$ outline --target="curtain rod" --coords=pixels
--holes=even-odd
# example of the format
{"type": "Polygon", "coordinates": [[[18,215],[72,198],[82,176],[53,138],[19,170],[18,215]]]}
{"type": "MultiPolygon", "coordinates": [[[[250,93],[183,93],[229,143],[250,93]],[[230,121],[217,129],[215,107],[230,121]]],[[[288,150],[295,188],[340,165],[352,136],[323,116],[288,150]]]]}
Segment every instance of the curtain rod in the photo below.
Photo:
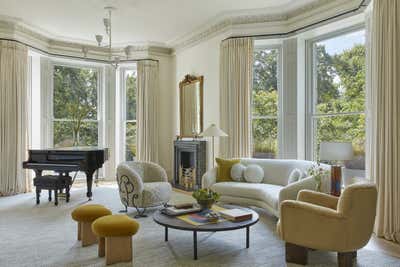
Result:
{"type": "MultiPolygon", "coordinates": [[[[65,58],[80,60],[94,62],[99,63],[110,64],[110,61],[106,60],[90,58],[76,56],[59,54],[55,53],[51,53],[42,49],[36,47],[21,41],[8,38],[0,38],[0,40],[8,41],[12,41],[26,46],[30,48],[48,56],[58,57],[65,58]]],[[[152,61],[159,62],[159,60],[147,58],[143,58],[145,59],[134,59],[120,60],[119,63],[126,63],[144,61],[152,61]]]]}
{"type": "Polygon", "coordinates": [[[260,34],[251,35],[235,36],[225,38],[223,41],[231,39],[244,38],[257,38],[280,37],[288,37],[293,35],[297,33],[324,23],[333,20],[351,13],[357,12],[358,11],[362,8],[367,7],[370,1],[371,0],[362,0],[359,5],[359,6],[351,10],[346,11],[330,17],[298,28],[285,33],[260,34]]]}

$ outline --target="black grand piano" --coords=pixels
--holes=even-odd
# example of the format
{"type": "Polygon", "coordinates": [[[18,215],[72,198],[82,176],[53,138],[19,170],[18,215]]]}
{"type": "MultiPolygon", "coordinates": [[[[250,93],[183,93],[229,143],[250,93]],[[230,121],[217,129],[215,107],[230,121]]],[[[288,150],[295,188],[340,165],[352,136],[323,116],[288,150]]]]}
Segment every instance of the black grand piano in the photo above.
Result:
{"type": "Polygon", "coordinates": [[[88,147],[73,147],[69,148],[61,148],[39,149],[29,149],[29,156],[28,160],[23,162],[23,168],[27,169],[31,169],[35,171],[36,176],[41,176],[43,170],[52,170],[56,172],[63,173],[78,171],[85,172],[87,184],[87,196],[90,200],[92,197],[92,190],[93,176],[94,172],[102,167],[104,162],[108,159],[108,148],[88,147]]]}

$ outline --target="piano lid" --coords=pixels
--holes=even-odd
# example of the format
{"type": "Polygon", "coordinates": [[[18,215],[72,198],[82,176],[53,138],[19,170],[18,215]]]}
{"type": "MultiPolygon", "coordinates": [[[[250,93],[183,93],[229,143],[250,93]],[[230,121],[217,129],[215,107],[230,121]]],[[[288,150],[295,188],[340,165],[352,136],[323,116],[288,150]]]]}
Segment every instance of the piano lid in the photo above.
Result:
{"type": "Polygon", "coordinates": [[[30,149],[28,150],[31,151],[80,151],[84,152],[91,151],[99,151],[101,150],[106,151],[109,149],[104,147],[88,146],[81,146],[79,147],[65,147],[53,148],[55,147],[49,148],[30,149]]]}

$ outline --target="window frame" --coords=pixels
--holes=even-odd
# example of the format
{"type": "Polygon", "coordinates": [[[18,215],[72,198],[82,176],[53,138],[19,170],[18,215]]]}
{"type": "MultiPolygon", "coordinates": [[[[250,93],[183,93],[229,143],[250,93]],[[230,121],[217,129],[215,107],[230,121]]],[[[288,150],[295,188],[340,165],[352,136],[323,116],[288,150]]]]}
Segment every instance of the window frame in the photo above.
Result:
{"type": "Polygon", "coordinates": [[[56,60],[50,60],[50,71],[49,75],[50,83],[48,99],[49,113],[47,137],[47,144],[54,148],[54,121],[72,121],[69,119],[58,119],[54,117],[54,68],[58,66],[74,68],[89,68],[97,71],[97,120],[89,119],[84,119],[83,122],[98,122],[98,138],[97,147],[103,147],[105,143],[104,114],[103,114],[105,107],[103,102],[104,98],[104,81],[103,83],[104,75],[104,68],[98,65],[93,64],[89,64],[86,62],[68,62],[56,60]]]}
{"type": "Polygon", "coordinates": [[[363,111],[353,112],[333,113],[321,114],[316,113],[317,99],[316,95],[318,94],[317,89],[317,70],[313,67],[318,64],[314,47],[316,43],[319,42],[331,39],[344,35],[364,30],[366,32],[367,30],[365,24],[361,23],[356,25],[319,35],[313,38],[306,40],[306,54],[305,52],[306,60],[306,104],[305,102],[306,109],[305,146],[305,153],[306,159],[314,161],[318,160],[316,157],[316,140],[315,135],[317,128],[317,124],[316,120],[319,118],[335,117],[340,116],[346,116],[366,114],[366,110],[363,111]]]}
{"type": "MultiPolygon", "coordinates": [[[[275,157],[278,159],[282,157],[283,141],[283,131],[282,127],[283,111],[283,100],[282,75],[283,57],[282,53],[283,53],[282,44],[264,44],[260,45],[255,45],[253,53],[263,50],[278,50],[277,63],[277,79],[278,101],[278,107],[277,116],[271,115],[257,116],[253,116],[253,98],[252,100],[253,92],[253,87],[250,95],[251,99],[251,132],[253,128],[253,119],[277,119],[277,124],[278,130],[277,128],[278,135],[277,133],[278,143],[278,151],[275,157]]],[[[251,157],[253,157],[254,142],[253,137],[253,133],[251,134],[252,142],[251,140],[252,149],[252,153],[251,157]]],[[[253,69],[254,67],[254,59],[253,61],[253,69]]],[[[254,73],[254,68],[252,72],[254,73]]],[[[253,78],[254,80],[254,74],[253,78]]]]}
{"type": "MultiPolygon", "coordinates": [[[[120,161],[126,161],[126,123],[131,122],[135,122],[137,128],[137,116],[135,120],[127,120],[126,115],[127,104],[126,101],[126,82],[125,75],[127,71],[132,71],[136,72],[136,78],[137,76],[137,64],[127,66],[123,66],[119,68],[119,81],[120,95],[119,99],[120,111],[120,124],[121,122],[120,129],[121,129],[119,134],[120,138],[119,137],[120,157],[120,161]]],[[[137,84],[137,79],[136,82],[137,84]]]]}

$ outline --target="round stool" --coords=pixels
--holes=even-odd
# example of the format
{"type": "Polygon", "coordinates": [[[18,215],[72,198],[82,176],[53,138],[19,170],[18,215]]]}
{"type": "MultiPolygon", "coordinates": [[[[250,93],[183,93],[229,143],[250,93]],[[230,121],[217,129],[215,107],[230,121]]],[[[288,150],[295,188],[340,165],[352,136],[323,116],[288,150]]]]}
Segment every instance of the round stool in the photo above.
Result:
{"type": "Polygon", "coordinates": [[[101,205],[95,204],[88,205],[84,205],[76,208],[71,214],[73,220],[77,221],[78,225],[78,240],[82,240],[82,246],[86,246],[91,245],[97,242],[97,236],[93,232],[91,226],[92,222],[101,217],[112,214],[110,210],[101,205]]]}
{"type": "Polygon", "coordinates": [[[92,230],[99,238],[99,242],[98,253],[99,257],[106,257],[106,263],[107,265],[119,262],[127,262],[132,261],[132,236],[135,235],[139,228],[139,223],[126,215],[108,215],[95,220],[92,225],[92,230]]]}

